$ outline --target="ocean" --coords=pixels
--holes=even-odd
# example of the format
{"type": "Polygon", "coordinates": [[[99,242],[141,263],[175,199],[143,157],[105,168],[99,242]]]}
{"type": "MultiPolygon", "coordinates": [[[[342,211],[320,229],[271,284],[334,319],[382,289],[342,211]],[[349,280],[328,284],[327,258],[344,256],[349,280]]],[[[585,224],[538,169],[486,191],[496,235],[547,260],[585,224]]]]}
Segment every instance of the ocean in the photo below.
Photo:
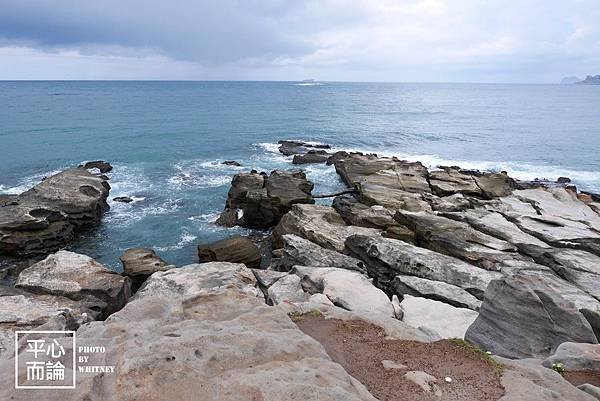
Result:
{"type": "MultiPolygon", "coordinates": [[[[279,139],[296,139],[331,144],[335,150],[358,150],[422,161],[427,166],[450,165],[496,171],[505,170],[519,179],[570,177],[580,189],[600,192],[600,87],[579,85],[345,83],[243,82],[102,82],[88,81],[0,82],[0,193],[19,193],[38,183],[43,177],[88,160],[104,159],[112,163],[110,209],[99,228],[89,233],[69,249],[92,256],[114,269],[120,270],[119,254],[130,247],[151,246],[168,262],[179,265],[196,262],[196,245],[244,232],[244,228],[224,229],[212,224],[224,206],[232,175],[252,169],[270,171],[276,168],[292,168],[291,159],[278,153],[276,144],[279,139]],[[133,196],[135,202],[128,204],[111,201],[114,196],[133,196]],[[224,160],[237,160],[243,167],[221,165],[224,160]]],[[[333,168],[322,165],[304,165],[307,175],[315,184],[315,193],[325,193],[344,188],[333,168]]]]}

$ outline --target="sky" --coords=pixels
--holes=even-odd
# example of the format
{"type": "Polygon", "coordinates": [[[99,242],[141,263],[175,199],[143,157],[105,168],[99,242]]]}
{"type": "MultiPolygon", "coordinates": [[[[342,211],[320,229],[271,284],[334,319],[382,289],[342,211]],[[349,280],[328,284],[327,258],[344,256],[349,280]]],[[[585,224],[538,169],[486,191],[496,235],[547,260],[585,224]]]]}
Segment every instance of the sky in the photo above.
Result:
{"type": "Polygon", "coordinates": [[[0,0],[0,79],[123,79],[146,80],[293,80],[427,82],[509,82],[556,83],[566,76],[584,77],[589,74],[600,74],[600,0],[248,0],[0,0]]]}

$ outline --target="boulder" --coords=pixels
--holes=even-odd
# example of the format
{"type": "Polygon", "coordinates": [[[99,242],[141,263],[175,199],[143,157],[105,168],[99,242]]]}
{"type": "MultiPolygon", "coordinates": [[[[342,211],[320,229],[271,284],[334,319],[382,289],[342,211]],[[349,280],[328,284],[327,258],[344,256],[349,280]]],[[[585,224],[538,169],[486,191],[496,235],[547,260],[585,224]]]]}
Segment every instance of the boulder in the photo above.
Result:
{"type": "Polygon", "coordinates": [[[29,267],[21,272],[16,283],[16,287],[40,294],[47,294],[59,296],[78,301],[81,306],[91,310],[100,318],[104,318],[123,307],[131,295],[130,280],[111,270],[88,256],[66,251],[61,251],[50,255],[43,260],[29,267]]]}
{"type": "MultiPolygon", "coordinates": [[[[288,401],[300,399],[375,401],[362,384],[355,380],[338,364],[332,361],[318,342],[300,331],[282,309],[265,305],[263,300],[248,292],[253,286],[253,274],[242,264],[208,263],[200,265],[193,265],[154,274],[147,283],[125,307],[105,321],[90,323],[79,328],[77,335],[78,344],[102,344],[106,349],[102,363],[116,366],[117,374],[101,373],[77,374],[77,389],[69,391],[49,391],[43,394],[46,401],[94,400],[101,393],[102,399],[159,401],[192,399],[200,401],[258,399],[268,401],[288,401]]],[[[1,375],[0,380],[0,399],[23,399],[23,390],[14,390],[14,375],[1,375]]],[[[14,359],[2,361],[1,372],[14,368],[14,359]]],[[[40,397],[32,392],[31,397],[40,397]]]]}
{"type": "Polygon", "coordinates": [[[231,226],[233,221],[245,227],[256,228],[266,228],[276,225],[284,214],[288,212],[294,204],[303,203],[314,204],[311,193],[313,186],[312,182],[308,181],[303,171],[285,171],[275,170],[268,176],[254,172],[238,174],[234,176],[224,212],[217,221],[219,225],[231,226]],[[237,209],[242,212],[241,218],[237,219],[237,209]]]}
{"type": "Polygon", "coordinates": [[[405,295],[410,295],[416,297],[421,297],[443,302],[459,308],[466,308],[474,310],[478,310],[482,302],[465,290],[457,286],[438,281],[430,280],[414,276],[398,275],[393,280],[392,285],[396,293],[402,297],[405,295]]]}
{"type": "Polygon", "coordinates": [[[501,383],[505,390],[505,395],[498,401],[552,401],[556,400],[565,401],[596,401],[593,397],[579,390],[566,380],[558,373],[552,370],[542,367],[537,359],[516,360],[494,357],[504,368],[502,372],[501,383]]]}
{"type": "Polygon", "coordinates": [[[365,263],[369,276],[374,278],[375,285],[388,293],[394,293],[393,280],[398,275],[405,275],[414,276],[430,280],[444,282],[461,288],[478,298],[482,298],[487,286],[491,281],[502,277],[501,273],[482,269],[452,257],[412,245],[402,241],[377,236],[353,235],[346,240],[346,245],[350,255],[357,257],[365,263]]]}
{"type": "Polygon", "coordinates": [[[282,277],[269,286],[267,292],[267,304],[272,305],[277,305],[284,302],[287,303],[294,303],[305,302],[309,299],[309,294],[303,291],[300,281],[300,278],[294,274],[289,274],[282,277]]]}
{"type": "Polygon", "coordinates": [[[550,280],[539,274],[520,273],[491,282],[486,292],[479,316],[469,328],[465,338],[483,350],[488,350],[495,354],[511,358],[546,357],[553,353],[559,345],[565,342],[581,342],[598,343],[591,324],[566,293],[559,292],[550,280]]]}
{"type": "Polygon", "coordinates": [[[165,271],[175,267],[174,265],[170,265],[160,258],[153,249],[145,248],[132,248],[127,250],[120,256],[120,260],[123,266],[123,275],[129,277],[132,283],[132,291],[136,292],[146,279],[154,273],[158,271],[165,271]]]}
{"type": "Polygon", "coordinates": [[[326,163],[329,158],[331,154],[324,150],[310,150],[303,154],[295,154],[292,161],[293,164],[307,164],[316,163],[321,164],[326,163]]]}
{"type": "Polygon", "coordinates": [[[243,263],[250,268],[256,268],[260,267],[262,258],[260,250],[249,238],[240,236],[235,236],[230,238],[203,245],[198,245],[198,251],[199,261],[202,263],[219,261],[220,262],[243,263]]]}
{"type": "Polygon", "coordinates": [[[385,230],[393,226],[399,226],[399,224],[394,218],[394,212],[380,205],[368,206],[359,202],[353,195],[342,195],[334,198],[332,206],[340,215],[347,224],[351,225],[374,228],[385,230]]]}
{"type": "Polygon", "coordinates": [[[334,267],[364,272],[365,268],[363,263],[357,259],[329,249],[324,248],[310,241],[296,235],[291,234],[287,234],[280,237],[284,245],[280,253],[280,257],[272,262],[276,269],[287,271],[291,270],[294,265],[325,267],[334,267]]]}
{"type": "Polygon", "coordinates": [[[361,311],[369,313],[379,313],[389,317],[396,317],[394,308],[390,300],[384,292],[377,288],[362,274],[343,269],[335,268],[318,268],[312,267],[296,266],[295,269],[297,275],[301,278],[302,285],[305,290],[311,294],[318,293],[324,294],[335,305],[350,311],[361,311]]]}
{"type": "Polygon", "coordinates": [[[321,247],[339,252],[344,252],[345,247],[344,242],[347,237],[354,234],[360,234],[375,235],[380,232],[376,229],[353,226],[348,226],[337,212],[331,206],[317,205],[303,205],[299,204],[293,206],[290,212],[285,215],[273,231],[274,246],[278,248],[282,247],[284,243],[282,236],[286,234],[293,234],[306,239],[321,246],[321,247]]]}
{"type": "Polygon", "coordinates": [[[559,345],[554,354],[543,361],[543,367],[552,368],[553,363],[562,363],[566,371],[589,371],[600,372],[600,344],[595,344],[566,342],[559,345]]]}
{"type": "Polygon", "coordinates": [[[403,316],[402,321],[416,328],[424,327],[428,329],[436,332],[443,338],[463,338],[468,327],[474,322],[478,315],[478,313],[472,310],[464,308],[459,308],[437,301],[429,299],[405,295],[400,305],[403,312],[403,316]]]}
{"type": "Polygon", "coordinates": [[[239,224],[239,209],[234,209],[226,208],[220,215],[215,222],[215,224],[220,226],[232,228],[239,224]]]}
{"type": "Polygon", "coordinates": [[[31,189],[17,196],[0,206],[0,255],[8,255],[22,257],[46,254],[57,250],[71,241],[79,231],[98,224],[102,215],[108,208],[107,199],[110,187],[105,177],[94,175],[82,168],[73,168],[47,178],[31,189]]]}

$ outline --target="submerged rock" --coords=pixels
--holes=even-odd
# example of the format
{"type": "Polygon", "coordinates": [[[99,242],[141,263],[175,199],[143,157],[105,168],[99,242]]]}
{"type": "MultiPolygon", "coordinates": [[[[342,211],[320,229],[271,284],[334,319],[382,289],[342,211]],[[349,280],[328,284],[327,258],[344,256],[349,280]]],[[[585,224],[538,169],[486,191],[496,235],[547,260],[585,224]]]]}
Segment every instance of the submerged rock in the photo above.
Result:
{"type": "Polygon", "coordinates": [[[279,150],[283,155],[289,156],[303,154],[307,153],[311,150],[318,149],[329,149],[332,147],[326,144],[322,144],[308,143],[303,141],[283,140],[278,141],[279,146],[279,150]]]}
{"type": "Polygon", "coordinates": [[[82,168],[73,168],[47,178],[31,189],[15,197],[0,207],[0,254],[24,257],[49,253],[57,250],[71,241],[80,230],[98,224],[102,215],[108,208],[107,199],[110,187],[105,177],[94,175],[82,168]]]}
{"type": "Polygon", "coordinates": [[[251,268],[256,268],[260,267],[262,257],[259,248],[249,238],[240,236],[234,236],[234,237],[218,241],[210,244],[202,245],[198,245],[198,254],[200,263],[213,262],[221,262],[242,263],[251,268]]]}
{"type": "Polygon", "coordinates": [[[133,202],[133,199],[131,197],[125,196],[120,196],[122,197],[117,197],[113,198],[113,201],[118,202],[125,203],[129,203],[133,202]]]}

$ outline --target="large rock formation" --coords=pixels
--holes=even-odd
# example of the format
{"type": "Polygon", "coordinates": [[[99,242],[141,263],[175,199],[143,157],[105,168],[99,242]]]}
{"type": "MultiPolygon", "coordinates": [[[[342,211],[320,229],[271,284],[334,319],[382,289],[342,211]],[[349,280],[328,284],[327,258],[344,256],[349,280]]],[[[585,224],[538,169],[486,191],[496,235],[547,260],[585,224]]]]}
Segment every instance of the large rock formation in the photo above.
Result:
{"type": "Polygon", "coordinates": [[[217,223],[228,226],[238,224],[245,227],[256,228],[266,228],[276,225],[284,214],[290,210],[292,205],[301,203],[310,204],[314,203],[311,193],[313,186],[312,182],[308,181],[303,171],[285,171],[275,170],[269,175],[254,172],[238,174],[234,176],[228,196],[225,209],[217,223]]]}
{"type": "Polygon", "coordinates": [[[66,251],[60,251],[51,255],[21,272],[16,283],[16,287],[40,294],[47,294],[64,297],[77,301],[83,307],[94,311],[94,317],[105,317],[122,308],[131,295],[130,283],[129,279],[107,268],[90,257],[66,251]]]}
{"type": "Polygon", "coordinates": [[[598,343],[593,327],[586,318],[591,308],[596,308],[596,315],[599,307],[589,300],[584,307],[573,302],[574,295],[569,294],[568,283],[564,283],[560,288],[556,288],[552,278],[538,274],[520,273],[519,274],[491,282],[485,294],[485,298],[476,321],[469,327],[465,338],[480,348],[501,356],[512,358],[547,357],[563,342],[577,342],[598,343]]]}
{"type": "Polygon", "coordinates": [[[72,240],[78,231],[96,225],[104,211],[108,209],[107,198],[110,188],[106,177],[92,174],[83,168],[73,168],[47,178],[31,189],[0,204],[0,255],[27,256],[45,254],[55,251],[72,240]]]}
{"type": "Polygon", "coordinates": [[[120,257],[123,267],[123,275],[129,277],[132,283],[132,291],[135,292],[149,276],[158,271],[165,271],[175,267],[174,265],[170,265],[160,258],[153,249],[145,248],[132,248],[124,252],[120,257]]]}
{"type": "Polygon", "coordinates": [[[272,261],[272,266],[277,270],[290,271],[294,265],[308,266],[329,267],[334,267],[364,272],[365,268],[363,262],[357,259],[329,249],[324,248],[310,241],[296,235],[290,234],[286,234],[281,237],[284,247],[274,252],[279,256],[272,261]]]}
{"type": "Polygon", "coordinates": [[[283,244],[282,236],[286,234],[293,234],[309,240],[319,245],[324,248],[339,252],[343,252],[345,247],[344,243],[347,237],[356,234],[364,234],[371,235],[378,234],[380,230],[355,226],[348,226],[338,213],[332,207],[320,205],[294,205],[291,211],[284,216],[275,228],[273,232],[274,245],[281,248],[283,244]]]}
{"type": "MultiPolygon", "coordinates": [[[[125,307],[105,321],[86,324],[77,331],[78,344],[101,344],[106,347],[103,363],[116,366],[116,373],[101,373],[77,374],[77,391],[46,391],[43,398],[48,401],[106,399],[159,401],[193,399],[202,401],[254,399],[280,401],[301,399],[330,401],[345,400],[375,400],[361,384],[350,376],[341,366],[331,360],[319,343],[301,332],[281,309],[265,305],[263,298],[257,298],[254,276],[243,264],[207,263],[156,273],[125,307]]],[[[6,374],[0,377],[0,399],[39,400],[39,393],[25,393],[14,389],[14,376],[6,374]]],[[[14,359],[1,360],[1,371],[14,370],[14,359]]],[[[25,375],[25,368],[18,373],[25,375]]]]}
{"type": "Polygon", "coordinates": [[[440,281],[463,289],[480,299],[491,281],[502,277],[501,273],[482,269],[446,255],[412,245],[399,240],[385,238],[378,236],[352,235],[346,241],[346,246],[352,255],[364,261],[370,276],[374,278],[375,285],[390,293],[394,292],[393,280],[398,275],[409,275],[435,281],[440,281]]]}

